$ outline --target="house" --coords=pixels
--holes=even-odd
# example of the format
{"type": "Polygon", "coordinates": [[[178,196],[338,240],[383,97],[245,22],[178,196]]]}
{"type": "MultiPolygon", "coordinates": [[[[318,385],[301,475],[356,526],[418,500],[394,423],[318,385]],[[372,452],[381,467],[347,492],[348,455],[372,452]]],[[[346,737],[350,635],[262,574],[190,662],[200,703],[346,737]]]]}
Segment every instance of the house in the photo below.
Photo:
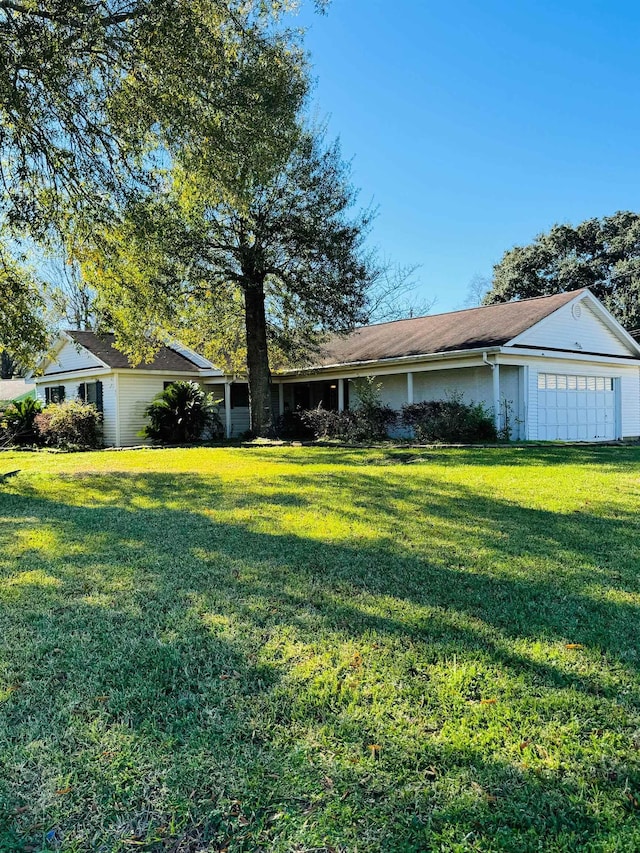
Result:
{"type": "MultiPolygon", "coordinates": [[[[404,403],[443,398],[455,392],[468,401],[481,402],[493,411],[497,428],[510,428],[512,438],[534,440],[597,441],[640,437],[640,345],[586,288],[568,293],[362,327],[346,335],[330,337],[309,368],[280,371],[272,377],[272,406],[275,413],[321,405],[341,411],[357,399],[357,378],[375,376],[381,387],[382,401],[398,410],[404,403]]],[[[202,356],[177,343],[162,347],[152,362],[133,367],[114,346],[113,336],[100,337],[91,332],[70,331],[61,335],[56,351],[45,362],[42,375],[36,380],[38,397],[47,402],[75,396],[98,403],[104,414],[104,436],[106,445],[126,446],[139,443],[146,404],[169,383],[181,379],[195,379],[220,400],[227,437],[241,435],[249,426],[248,392],[245,378],[227,375],[202,356]]]]}

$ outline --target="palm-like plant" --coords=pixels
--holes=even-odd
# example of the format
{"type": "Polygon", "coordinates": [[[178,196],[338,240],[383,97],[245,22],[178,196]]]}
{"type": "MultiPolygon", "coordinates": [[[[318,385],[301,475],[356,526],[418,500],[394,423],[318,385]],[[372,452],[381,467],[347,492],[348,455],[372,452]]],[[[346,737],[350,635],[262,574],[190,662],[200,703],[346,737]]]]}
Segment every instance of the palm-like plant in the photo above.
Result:
{"type": "Polygon", "coordinates": [[[6,433],[11,443],[22,445],[36,444],[38,438],[38,434],[34,424],[36,416],[42,411],[42,405],[37,399],[28,397],[22,400],[15,401],[8,406],[4,413],[4,425],[6,433]]]}
{"type": "Polygon", "coordinates": [[[201,440],[206,432],[219,436],[222,432],[222,426],[218,416],[214,409],[214,402],[211,394],[206,394],[197,383],[190,381],[179,381],[171,384],[150,403],[145,412],[150,422],[143,431],[144,436],[159,442],[177,444],[192,443],[201,440]]]}

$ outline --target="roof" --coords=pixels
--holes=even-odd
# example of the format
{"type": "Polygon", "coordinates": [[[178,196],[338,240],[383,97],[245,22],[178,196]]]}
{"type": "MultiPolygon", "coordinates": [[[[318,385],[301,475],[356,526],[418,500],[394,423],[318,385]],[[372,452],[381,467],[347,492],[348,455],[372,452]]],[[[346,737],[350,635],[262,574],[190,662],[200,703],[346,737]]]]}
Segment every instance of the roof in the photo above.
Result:
{"type": "Polygon", "coordinates": [[[322,348],[315,366],[320,367],[474,349],[480,349],[503,345],[574,299],[587,289],[582,289],[554,295],[492,305],[362,327],[346,335],[333,334],[322,348]]]}
{"type": "Polygon", "coordinates": [[[199,369],[197,364],[184,355],[179,353],[167,346],[161,346],[150,362],[143,362],[133,367],[129,361],[128,357],[114,346],[115,337],[113,333],[100,334],[90,331],[67,330],[65,333],[74,341],[86,349],[111,368],[126,368],[136,370],[151,370],[198,373],[199,369]]]}

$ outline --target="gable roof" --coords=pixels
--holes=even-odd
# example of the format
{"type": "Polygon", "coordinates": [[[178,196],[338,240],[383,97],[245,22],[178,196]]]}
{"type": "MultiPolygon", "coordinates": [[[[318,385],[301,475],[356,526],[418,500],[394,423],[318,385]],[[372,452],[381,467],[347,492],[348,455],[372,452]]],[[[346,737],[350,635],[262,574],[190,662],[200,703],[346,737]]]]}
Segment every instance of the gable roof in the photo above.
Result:
{"type": "Polygon", "coordinates": [[[502,346],[580,295],[589,292],[584,289],[548,296],[516,301],[416,318],[389,322],[359,328],[345,336],[335,334],[322,346],[315,367],[326,367],[335,365],[502,346]]]}
{"type": "Polygon", "coordinates": [[[89,331],[68,330],[64,333],[76,343],[83,347],[95,356],[107,366],[113,368],[125,368],[135,370],[150,370],[198,373],[201,366],[189,359],[186,354],[178,352],[168,346],[161,346],[151,361],[147,363],[141,363],[132,368],[127,356],[114,346],[115,336],[111,333],[99,334],[89,331]]]}

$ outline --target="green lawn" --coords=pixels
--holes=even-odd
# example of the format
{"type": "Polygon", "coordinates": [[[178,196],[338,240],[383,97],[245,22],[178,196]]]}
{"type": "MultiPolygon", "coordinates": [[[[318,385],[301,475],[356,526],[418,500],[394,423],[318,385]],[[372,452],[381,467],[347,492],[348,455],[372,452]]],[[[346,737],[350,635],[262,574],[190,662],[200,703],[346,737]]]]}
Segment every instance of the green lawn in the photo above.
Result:
{"type": "Polygon", "coordinates": [[[5,851],[316,851],[640,851],[640,448],[517,448],[421,451],[257,448],[56,454],[1,453],[0,472],[20,471],[0,484],[0,850],[5,851]]]}

